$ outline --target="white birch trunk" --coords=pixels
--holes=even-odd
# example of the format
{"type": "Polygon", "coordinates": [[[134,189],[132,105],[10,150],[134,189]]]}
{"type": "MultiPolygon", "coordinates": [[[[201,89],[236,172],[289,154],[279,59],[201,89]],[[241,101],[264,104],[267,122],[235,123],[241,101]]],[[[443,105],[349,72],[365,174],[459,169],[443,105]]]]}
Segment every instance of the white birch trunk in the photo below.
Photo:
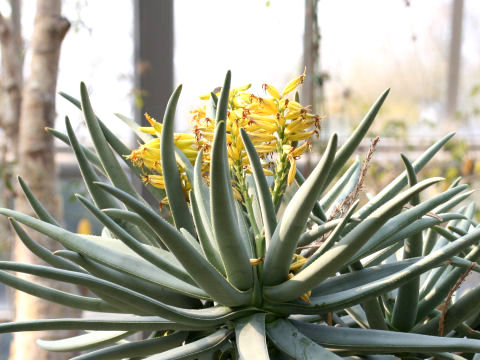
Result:
{"type": "MultiPolygon", "coordinates": [[[[33,33],[31,43],[31,52],[30,75],[24,87],[20,118],[18,158],[18,172],[53,216],[59,219],[61,214],[60,199],[56,187],[53,139],[45,132],[44,127],[54,127],[56,86],[61,43],[71,24],[61,16],[61,0],[37,0],[37,6],[33,33]]],[[[59,305],[54,305],[21,292],[15,292],[15,321],[48,318],[79,316],[78,312],[59,305]]],[[[72,355],[49,353],[39,349],[35,342],[37,338],[52,338],[69,336],[69,333],[55,333],[42,332],[38,333],[16,333],[11,348],[11,359],[22,360],[66,359],[72,355]]],[[[41,263],[38,258],[29,252],[18,239],[14,245],[14,261],[26,263],[41,263]]],[[[72,285],[55,282],[35,277],[21,275],[27,279],[68,292],[74,292],[76,288],[72,285]]],[[[30,236],[36,241],[51,249],[60,248],[56,242],[29,230],[30,236]]],[[[19,191],[15,206],[18,211],[33,214],[29,204],[19,191]]]]}

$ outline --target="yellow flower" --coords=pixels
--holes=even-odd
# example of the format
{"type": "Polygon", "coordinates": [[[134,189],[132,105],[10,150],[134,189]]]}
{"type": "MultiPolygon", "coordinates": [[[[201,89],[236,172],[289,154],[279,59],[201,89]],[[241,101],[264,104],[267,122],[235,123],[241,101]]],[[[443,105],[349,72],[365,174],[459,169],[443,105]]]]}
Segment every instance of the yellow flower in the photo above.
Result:
{"type": "Polygon", "coordinates": [[[305,78],[306,72],[306,68],[303,73],[299,76],[288,83],[285,87],[282,92],[282,97],[286,95],[294,90],[301,84],[303,84],[305,78]]]}
{"type": "Polygon", "coordinates": [[[152,126],[154,131],[158,134],[161,134],[162,129],[163,125],[162,124],[158,122],[147,113],[145,113],[145,116],[147,120],[151,125],[152,126]]]}
{"type": "MultiPolygon", "coordinates": [[[[300,297],[304,302],[309,304],[310,302],[311,290],[309,290],[300,297]]],[[[288,277],[289,281],[290,279],[294,278],[294,274],[290,273],[289,272],[288,277]]]]}
{"type": "Polygon", "coordinates": [[[282,97],[278,91],[274,86],[267,84],[263,84],[262,86],[264,90],[270,94],[273,97],[277,99],[279,99],[282,97]]]}
{"type": "Polygon", "coordinates": [[[77,225],[77,233],[87,235],[92,234],[91,224],[89,220],[86,218],[81,218],[77,225]]]}
{"type": "MultiPolygon", "coordinates": [[[[164,183],[162,173],[160,146],[160,137],[162,130],[162,124],[158,122],[146,113],[145,116],[151,127],[144,127],[140,129],[144,132],[157,135],[157,137],[140,146],[132,151],[126,158],[131,160],[134,165],[141,168],[145,168],[153,172],[153,174],[148,174],[143,177],[143,182],[159,188],[164,188],[164,183]]],[[[196,145],[197,141],[194,134],[182,133],[174,133],[174,144],[183,152],[190,162],[194,162],[198,153],[198,149],[196,145]]],[[[179,169],[184,185],[184,190],[188,191],[189,185],[185,175],[185,170],[179,163],[179,169]]]]}
{"type": "MultiPolygon", "coordinates": [[[[280,198],[286,184],[292,183],[296,172],[296,162],[301,155],[310,148],[310,138],[320,130],[320,116],[309,113],[308,108],[293,100],[285,97],[304,82],[305,72],[287,84],[281,93],[272,85],[263,83],[263,88],[270,97],[263,98],[249,92],[250,84],[234,88],[229,93],[226,127],[227,152],[232,176],[232,184],[235,198],[244,201],[249,197],[245,180],[246,173],[252,172],[240,133],[242,128],[247,132],[261,159],[265,175],[274,177],[274,185],[272,195],[275,201],[280,198]]],[[[216,120],[207,117],[206,103],[191,111],[192,134],[175,134],[174,140],[175,144],[193,164],[200,148],[203,150],[202,169],[207,184],[211,150],[215,128],[216,120]]],[[[145,113],[145,115],[151,126],[140,128],[145,132],[158,137],[138,147],[128,157],[136,166],[150,170],[144,181],[158,187],[164,187],[160,153],[160,136],[163,125],[145,113]]],[[[186,179],[184,165],[179,163],[179,170],[186,190],[190,185],[186,179]]],[[[211,92],[200,97],[203,101],[211,98],[211,92]]],[[[214,92],[218,97],[220,88],[216,88],[214,92]]]]}
{"type": "Polygon", "coordinates": [[[301,145],[297,147],[291,147],[288,151],[287,158],[290,165],[290,166],[287,179],[287,184],[290,185],[293,181],[295,177],[296,171],[296,161],[302,154],[311,149],[311,144],[308,142],[306,142],[301,145]]]}

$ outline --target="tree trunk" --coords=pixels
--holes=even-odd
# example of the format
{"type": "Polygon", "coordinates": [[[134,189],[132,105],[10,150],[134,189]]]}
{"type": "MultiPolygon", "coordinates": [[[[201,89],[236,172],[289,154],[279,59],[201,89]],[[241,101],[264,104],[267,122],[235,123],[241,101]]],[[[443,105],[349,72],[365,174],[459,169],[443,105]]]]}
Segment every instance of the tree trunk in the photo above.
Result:
{"type": "MultiPolygon", "coordinates": [[[[23,43],[21,35],[21,28],[20,24],[21,12],[20,0],[11,0],[11,15],[10,20],[5,19],[0,13],[0,45],[2,57],[1,60],[2,69],[0,79],[1,83],[0,144],[0,207],[11,207],[13,202],[13,193],[7,185],[11,180],[13,176],[13,166],[17,157],[18,129],[21,101],[21,92],[23,84],[23,43]]],[[[0,249],[6,258],[10,257],[11,243],[12,236],[7,219],[3,217],[0,221],[0,249]]]]}
{"type": "Polygon", "coordinates": [[[8,22],[0,13],[0,40],[2,56],[1,62],[2,66],[1,86],[2,90],[2,110],[1,127],[5,134],[3,146],[5,146],[6,160],[11,161],[16,158],[17,148],[17,140],[18,136],[21,100],[21,94],[23,82],[23,77],[22,73],[23,67],[23,43],[21,35],[20,20],[21,15],[20,11],[20,1],[11,1],[11,18],[8,22]]]}
{"type": "MultiPolygon", "coordinates": [[[[56,191],[53,138],[45,132],[44,127],[54,127],[56,86],[61,43],[71,24],[61,16],[61,0],[38,0],[31,46],[32,53],[29,78],[25,85],[21,107],[18,152],[18,172],[53,216],[59,219],[61,214],[60,201],[56,191]]],[[[78,311],[44,301],[18,291],[15,296],[15,321],[62,317],[79,317],[78,311]]],[[[71,357],[71,354],[62,354],[48,353],[38,348],[35,342],[37,338],[54,338],[70,336],[70,332],[60,333],[38,332],[36,333],[16,333],[11,348],[11,359],[22,360],[64,359],[71,357]]],[[[14,261],[26,263],[41,263],[38,258],[25,248],[20,241],[16,241],[14,247],[14,261]]],[[[75,292],[75,286],[34,277],[21,275],[23,277],[41,284],[69,292],[75,292]]],[[[51,249],[58,248],[58,244],[52,240],[30,230],[29,235],[36,241],[51,249]]],[[[32,210],[20,189],[15,206],[18,211],[32,214],[32,210]]]]}

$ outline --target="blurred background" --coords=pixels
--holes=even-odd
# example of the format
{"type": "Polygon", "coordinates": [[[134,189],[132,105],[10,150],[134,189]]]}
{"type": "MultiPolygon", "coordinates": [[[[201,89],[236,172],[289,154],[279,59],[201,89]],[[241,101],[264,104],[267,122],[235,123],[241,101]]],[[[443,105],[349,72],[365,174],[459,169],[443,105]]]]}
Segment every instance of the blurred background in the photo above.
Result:
{"type": "MultiPolygon", "coordinates": [[[[377,119],[369,137],[381,136],[365,184],[366,192],[374,193],[401,170],[400,151],[413,159],[433,142],[453,130],[458,134],[446,147],[436,164],[424,170],[424,175],[444,175],[450,182],[459,176],[475,185],[479,172],[480,128],[477,124],[480,112],[480,2],[473,0],[309,0],[302,1],[214,0],[203,1],[171,0],[71,0],[67,1],[53,0],[0,0],[1,21],[0,30],[2,65],[1,69],[0,120],[9,111],[11,88],[7,58],[11,59],[6,46],[4,24],[16,31],[17,76],[27,80],[31,75],[32,49],[39,3],[56,4],[58,12],[72,24],[61,45],[56,89],[78,98],[80,81],[86,82],[96,114],[133,148],[138,144],[130,129],[113,113],[119,113],[142,123],[144,111],[160,121],[169,95],[178,84],[184,85],[176,116],[178,130],[189,130],[190,111],[200,103],[199,97],[220,85],[227,70],[232,69],[234,87],[250,83],[261,96],[261,84],[268,83],[280,88],[306,69],[307,76],[301,92],[301,102],[312,106],[313,112],[324,116],[323,129],[310,155],[302,160],[306,172],[321,152],[326,138],[335,130],[343,140],[385,89],[391,88],[390,94],[377,119]]],[[[59,141],[54,143],[58,191],[60,195],[64,222],[72,231],[89,217],[70,195],[83,190],[74,158],[66,146],[59,141]]],[[[0,173],[2,180],[3,205],[12,205],[15,199],[14,170],[18,162],[11,150],[9,130],[1,127],[0,173]]],[[[90,141],[80,112],[62,98],[56,96],[55,129],[65,132],[64,117],[68,115],[79,138],[87,147],[90,141]]],[[[3,290],[0,295],[1,320],[13,319],[11,303],[3,290]]],[[[12,242],[6,230],[0,234],[2,258],[10,258],[12,242]]],[[[5,335],[1,339],[0,359],[8,359],[10,337],[5,335]]],[[[363,157],[371,143],[367,141],[360,150],[363,157]]],[[[90,219],[92,232],[100,231],[98,225],[90,219]]]]}

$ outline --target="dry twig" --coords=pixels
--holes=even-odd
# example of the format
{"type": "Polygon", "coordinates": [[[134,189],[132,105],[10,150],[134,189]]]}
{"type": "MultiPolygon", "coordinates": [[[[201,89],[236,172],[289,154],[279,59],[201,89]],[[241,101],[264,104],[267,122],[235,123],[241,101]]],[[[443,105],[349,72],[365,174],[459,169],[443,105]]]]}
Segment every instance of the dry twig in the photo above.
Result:
{"type": "MultiPolygon", "coordinates": [[[[357,199],[360,193],[363,189],[364,182],[369,165],[375,151],[377,143],[378,143],[380,139],[378,136],[372,140],[367,154],[363,162],[361,171],[357,183],[354,188],[345,198],[335,209],[329,217],[327,221],[333,220],[342,216],[348,211],[351,206],[357,199]]],[[[311,248],[306,255],[305,253],[305,257],[309,257],[316,251],[322,242],[324,242],[330,233],[329,232],[311,244],[302,248],[302,249],[311,248]]]]}
{"type": "Polygon", "coordinates": [[[444,335],[446,315],[448,310],[449,304],[453,295],[458,289],[470,273],[476,264],[477,263],[473,262],[466,271],[457,281],[454,286],[450,290],[444,303],[443,303],[441,315],[439,323],[439,336],[443,336],[444,335]]]}

